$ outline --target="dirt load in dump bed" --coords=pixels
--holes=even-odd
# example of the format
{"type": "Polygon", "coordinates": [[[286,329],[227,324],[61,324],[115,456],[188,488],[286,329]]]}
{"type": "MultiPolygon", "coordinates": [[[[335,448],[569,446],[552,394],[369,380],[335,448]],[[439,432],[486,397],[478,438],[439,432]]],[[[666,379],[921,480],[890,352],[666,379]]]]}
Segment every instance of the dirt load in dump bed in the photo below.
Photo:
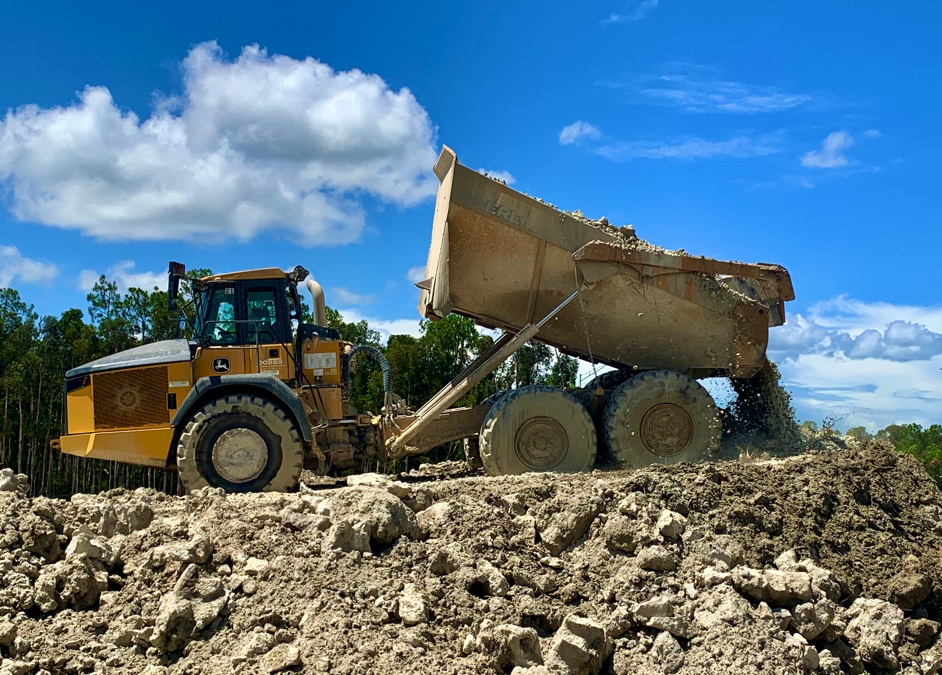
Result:
{"type": "Polygon", "coordinates": [[[818,453],[762,463],[732,462],[577,475],[531,474],[511,477],[400,481],[373,474],[349,478],[349,486],[287,494],[226,495],[209,489],[178,498],[144,490],[74,496],[71,502],[25,497],[14,487],[0,496],[0,673],[237,673],[308,672],[351,673],[781,673],[936,672],[942,660],[937,636],[942,615],[942,495],[919,464],[885,446],[870,444],[859,449],[818,453]]]}

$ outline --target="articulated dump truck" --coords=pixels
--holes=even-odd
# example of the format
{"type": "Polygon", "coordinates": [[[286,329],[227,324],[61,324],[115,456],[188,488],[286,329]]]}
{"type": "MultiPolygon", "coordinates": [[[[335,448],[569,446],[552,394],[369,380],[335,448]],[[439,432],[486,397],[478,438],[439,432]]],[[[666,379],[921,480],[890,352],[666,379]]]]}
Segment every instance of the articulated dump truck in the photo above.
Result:
{"type": "Polygon", "coordinates": [[[176,312],[182,282],[192,282],[192,340],[176,339],[141,346],[74,368],[66,374],[67,429],[58,442],[63,453],[177,470],[187,490],[210,485],[234,492],[293,489],[305,467],[322,473],[355,469],[372,461],[421,455],[444,443],[461,440],[491,475],[544,471],[578,472],[591,469],[600,455],[613,465],[631,467],[711,458],[721,438],[721,422],[715,402],[697,379],[718,375],[746,381],[766,367],[768,328],[784,323],[784,303],[794,297],[788,272],[778,265],[726,262],[662,250],[637,238],[632,230],[566,213],[459,164],[454,153],[445,147],[434,169],[441,182],[436,201],[425,279],[420,284],[419,315],[434,321],[454,312],[503,333],[486,352],[416,411],[395,395],[388,363],[376,347],[350,344],[326,325],[324,293],[306,270],[259,269],[187,280],[182,265],[171,263],[169,297],[176,312]],[[494,395],[483,404],[459,409],[450,406],[533,338],[574,356],[614,368],[583,387],[569,392],[546,386],[527,386],[494,395]],[[358,358],[376,359],[384,370],[385,406],[376,414],[356,410],[349,404],[351,362],[358,358]],[[313,299],[313,324],[302,323],[299,287],[305,283],[313,299]]]}

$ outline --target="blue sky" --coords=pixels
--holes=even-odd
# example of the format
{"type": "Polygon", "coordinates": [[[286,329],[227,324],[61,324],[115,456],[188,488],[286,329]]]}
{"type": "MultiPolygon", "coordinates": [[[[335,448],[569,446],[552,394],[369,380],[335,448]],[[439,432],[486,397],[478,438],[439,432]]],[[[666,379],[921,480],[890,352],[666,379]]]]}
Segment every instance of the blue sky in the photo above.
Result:
{"type": "Polygon", "coordinates": [[[415,331],[417,294],[408,277],[426,258],[436,182],[429,170],[443,142],[454,148],[464,164],[505,175],[515,187],[565,208],[635,226],[640,236],[659,245],[722,258],[782,263],[792,274],[798,300],[788,305],[789,325],[773,331],[771,355],[779,362],[801,418],[841,417],[841,426],[937,421],[942,388],[942,307],[939,270],[942,142],[939,134],[942,8],[938,3],[774,2],[703,3],[648,0],[577,3],[518,2],[434,3],[203,2],[19,4],[0,11],[0,285],[13,286],[43,314],[84,306],[87,288],[99,272],[128,285],[163,284],[167,260],[223,270],[304,264],[327,289],[329,304],[392,332],[415,331]]]}

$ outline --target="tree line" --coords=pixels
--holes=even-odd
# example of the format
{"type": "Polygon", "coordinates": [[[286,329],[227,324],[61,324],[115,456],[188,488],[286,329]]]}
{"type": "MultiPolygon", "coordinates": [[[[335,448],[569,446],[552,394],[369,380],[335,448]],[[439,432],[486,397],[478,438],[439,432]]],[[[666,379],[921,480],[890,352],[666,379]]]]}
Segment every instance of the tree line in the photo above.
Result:
{"type": "MultiPolygon", "coordinates": [[[[87,311],[72,308],[57,316],[40,316],[13,288],[0,288],[0,384],[3,414],[0,430],[0,466],[28,475],[32,493],[62,498],[78,492],[97,492],[118,487],[151,487],[171,493],[178,489],[175,473],[67,455],[51,449],[50,442],[61,435],[64,419],[64,372],[89,361],[136,346],[173,337],[179,319],[169,312],[166,291],[132,288],[123,294],[116,283],[102,274],[87,297],[87,311]]],[[[337,329],[344,340],[357,344],[371,344],[381,349],[390,363],[394,391],[416,409],[494,343],[491,337],[478,331],[471,320],[453,315],[436,322],[422,321],[419,336],[393,334],[386,340],[366,321],[346,322],[338,310],[327,308],[328,327],[337,329]]],[[[458,402],[463,405],[475,405],[498,391],[524,385],[543,383],[565,388],[575,386],[579,362],[540,343],[529,343],[458,402]]],[[[362,358],[352,366],[352,404],[360,410],[378,412],[383,402],[382,374],[376,363],[362,358]]],[[[459,455],[460,447],[454,444],[436,450],[422,461],[437,461],[459,455]]],[[[211,271],[203,269],[190,271],[193,277],[208,276],[211,271]]]]}

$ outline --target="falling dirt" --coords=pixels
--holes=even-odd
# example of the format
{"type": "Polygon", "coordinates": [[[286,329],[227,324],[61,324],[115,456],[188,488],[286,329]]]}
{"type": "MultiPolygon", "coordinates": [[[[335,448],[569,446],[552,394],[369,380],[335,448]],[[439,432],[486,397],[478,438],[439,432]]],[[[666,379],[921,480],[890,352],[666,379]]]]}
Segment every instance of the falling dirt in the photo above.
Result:
{"type": "Polygon", "coordinates": [[[250,672],[409,673],[773,673],[936,672],[942,661],[936,638],[942,618],[942,495],[918,462],[873,442],[857,450],[823,452],[763,462],[726,462],[573,475],[532,474],[514,477],[448,477],[461,471],[454,463],[393,478],[371,474],[350,478],[344,487],[303,488],[296,494],[228,495],[209,489],[178,498],[143,490],[74,496],[70,502],[28,497],[15,488],[0,495],[0,673],[223,673],[250,672]]]}

